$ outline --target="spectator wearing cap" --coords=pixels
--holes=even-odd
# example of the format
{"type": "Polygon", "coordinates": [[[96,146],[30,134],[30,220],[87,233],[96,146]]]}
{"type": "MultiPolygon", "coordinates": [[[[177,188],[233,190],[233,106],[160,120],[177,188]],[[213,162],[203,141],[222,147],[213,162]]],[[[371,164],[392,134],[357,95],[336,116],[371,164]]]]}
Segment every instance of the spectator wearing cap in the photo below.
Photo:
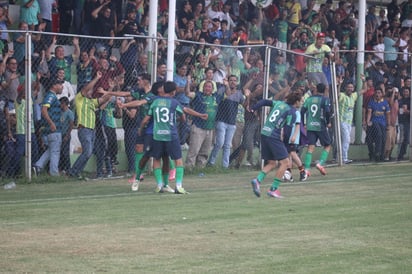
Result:
{"type": "Polygon", "coordinates": [[[217,18],[220,20],[225,17],[225,15],[222,10],[222,4],[220,1],[216,0],[212,0],[210,5],[209,8],[207,6],[206,9],[207,17],[212,20],[216,18],[217,18]]]}
{"type": "Polygon", "coordinates": [[[212,18],[212,26],[210,30],[210,36],[212,40],[219,39],[220,41],[223,37],[223,34],[221,30],[220,24],[220,20],[218,18],[214,18],[213,20],[212,18]]]}
{"type": "Polygon", "coordinates": [[[43,142],[47,145],[47,149],[43,153],[38,161],[33,166],[34,175],[38,175],[49,161],[49,174],[52,176],[59,176],[59,163],[62,140],[61,129],[61,115],[62,111],[60,106],[60,102],[56,96],[62,92],[64,81],[55,78],[52,82],[49,91],[45,95],[43,100],[41,112],[42,116],[43,124],[42,132],[43,136],[43,142]]]}
{"type": "MultiPolygon", "coordinates": [[[[306,70],[308,79],[310,83],[323,83],[327,88],[328,86],[328,82],[326,77],[322,69],[322,63],[325,56],[333,58],[333,54],[329,46],[325,45],[325,33],[317,33],[316,41],[307,47],[305,54],[312,56],[312,58],[306,58],[306,64],[307,62],[306,70]]],[[[327,89],[324,95],[328,95],[328,87],[327,89]]]]}

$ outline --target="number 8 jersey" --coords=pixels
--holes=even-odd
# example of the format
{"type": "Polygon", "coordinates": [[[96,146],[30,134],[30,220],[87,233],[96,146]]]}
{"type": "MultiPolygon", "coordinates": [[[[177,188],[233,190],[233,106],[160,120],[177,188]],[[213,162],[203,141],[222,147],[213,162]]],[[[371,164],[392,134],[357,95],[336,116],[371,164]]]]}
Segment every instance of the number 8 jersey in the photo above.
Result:
{"type": "Polygon", "coordinates": [[[295,123],[296,119],[296,109],[292,107],[286,103],[282,101],[272,101],[271,109],[269,114],[261,131],[261,134],[269,137],[281,140],[282,134],[282,128],[286,125],[291,125],[295,123]]]}

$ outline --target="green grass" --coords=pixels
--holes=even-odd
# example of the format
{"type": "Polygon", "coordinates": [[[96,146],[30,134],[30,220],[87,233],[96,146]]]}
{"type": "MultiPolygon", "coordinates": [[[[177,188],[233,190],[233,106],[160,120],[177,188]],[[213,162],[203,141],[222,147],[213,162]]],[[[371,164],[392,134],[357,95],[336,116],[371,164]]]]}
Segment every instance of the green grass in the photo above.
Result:
{"type": "MultiPolygon", "coordinates": [[[[155,185],[151,176],[146,179],[137,193],[132,193],[126,179],[84,182],[63,180],[57,183],[19,183],[14,190],[0,190],[0,272],[54,272],[88,273],[93,272],[124,273],[410,273],[412,268],[412,185],[410,173],[411,163],[347,166],[341,168],[329,168],[327,176],[321,177],[314,169],[308,183],[287,183],[281,185],[281,191],[285,198],[281,200],[266,197],[256,198],[253,194],[249,182],[258,172],[247,170],[220,172],[199,177],[195,174],[188,174],[185,178],[185,187],[191,195],[157,194],[153,192],[155,185]]],[[[269,187],[271,175],[263,184],[264,189],[269,187]]]]}

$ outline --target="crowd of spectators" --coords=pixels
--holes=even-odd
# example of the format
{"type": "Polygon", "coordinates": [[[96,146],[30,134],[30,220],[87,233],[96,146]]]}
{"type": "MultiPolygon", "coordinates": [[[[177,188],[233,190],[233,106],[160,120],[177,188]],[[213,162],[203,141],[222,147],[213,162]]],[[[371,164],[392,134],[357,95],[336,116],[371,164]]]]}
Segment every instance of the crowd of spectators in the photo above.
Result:
{"type": "MultiPolygon", "coordinates": [[[[282,100],[290,90],[310,90],[311,83],[307,76],[307,60],[301,55],[292,53],[303,53],[321,37],[332,53],[321,60],[323,73],[330,85],[329,58],[334,58],[337,76],[343,91],[348,84],[354,84],[356,79],[356,54],[358,34],[358,4],[353,1],[275,0],[265,7],[259,6],[260,1],[210,0],[180,1],[176,3],[176,41],[174,81],[177,85],[177,99],[184,106],[190,106],[193,99],[206,88],[212,95],[227,87],[232,76],[244,94],[251,94],[251,99],[237,101],[257,101],[260,97],[265,75],[265,47],[241,47],[239,46],[262,44],[273,46],[270,65],[269,97],[282,100]]],[[[22,0],[17,2],[20,6],[20,18],[14,23],[8,15],[8,5],[0,6],[0,29],[38,30],[32,37],[32,52],[34,127],[39,143],[37,157],[47,148],[38,129],[42,127],[45,94],[51,90],[58,90],[56,103],[63,97],[67,97],[71,109],[75,108],[74,97],[79,93],[90,94],[83,90],[91,81],[95,80],[90,96],[95,99],[102,96],[97,90],[138,90],[143,88],[138,80],[152,70],[148,67],[147,41],[139,36],[134,39],[113,39],[126,35],[148,35],[149,17],[149,1],[139,0],[87,0],[83,1],[65,0],[22,0]],[[105,37],[98,39],[47,35],[56,27],[55,14],[57,10],[60,18],[60,33],[105,37]],[[73,48],[73,54],[67,54],[63,45],[73,48]]],[[[385,6],[369,5],[366,18],[366,35],[365,74],[368,80],[368,89],[365,94],[365,110],[376,87],[384,89],[395,87],[400,91],[398,100],[402,98],[405,89],[410,90],[410,63],[412,16],[412,1],[398,2],[394,0],[385,6]]],[[[0,48],[2,52],[0,98],[1,153],[6,156],[0,159],[7,159],[7,152],[16,148],[16,135],[15,126],[9,116],[17,115],[24,84],[25,64],[25,33],[2,32],[0,38],[0,48]]],[[[256,130],[260,120],[249,113],[240,103],[236,113],[234,136],[247,137],[244,144],[234,138],[233,150],[241,145],[241,160],[247,152],[247,163],[253,162],[253,135],[235,132],[245,123],[245,128],[256,130]]],[[[105,138],[116,138],[112,116],[121,117],[115,99],[107,102],[97,115],[105,138]]],[[[169,1],[159,0],[157,32],[159,38],[167,38],[169,1]]],[[[166,80],[167,39],[158,39],[157,80],[166,80]]],[[[190,124],[179,124],[181,146],[185,148],[190,144],[190,124]]],[[[116,163],[117,147],[109,140],[110,146],[102,159],[111,159],[106,169],[111,170],[116,163]]],[[[19,167],[9,168],[4,161],[0,167],[3,173],[13,176],[19,171],[19,167]]],[[[191,154],[190,165],[196,165],[195,155],[191,154]]],[[[226,156],[229,141],[224,140],[226,156]]],[[[236,158],[235,165],[241,165],[240,158],[236,158]]],[[[214,128],[209,122],[207,130],[214,128]]],[[[228,167],[229,157],[223,166],[228,167]]],[[[210,163],[214,163],[214,154],[210,163]]],[[[128,167],[129,173],[134,168],[128,167]]]]}

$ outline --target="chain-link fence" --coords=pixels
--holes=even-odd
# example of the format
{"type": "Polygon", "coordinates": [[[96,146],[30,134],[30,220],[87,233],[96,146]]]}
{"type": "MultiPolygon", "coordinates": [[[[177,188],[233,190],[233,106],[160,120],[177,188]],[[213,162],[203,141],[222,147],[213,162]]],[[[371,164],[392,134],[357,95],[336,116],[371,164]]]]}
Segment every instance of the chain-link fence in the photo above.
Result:
{"type": "MultiPolygon", "coordinates": [[[[185,123],[179,123],[180,144],[185,152],[185,162],[188,167],[204,167],[207,163],[220,165],[215,158],[222,153],[222,167],[253,165],[260,163],[259,141],[260,129],[265,113],[253,113],[247,110],[246,103],[251,106],[263,98],[282,100],[291,92],[301,92],[306,99],[316,87],[316,83],[307,78],[305,58],[314,58],[304,55],[302,49],[287,50],[258,41],[248,45],[239,45],[228,39],[218,39],[208,45],[201,36],[198,42],[177,40],[173,66],[173,79],[168,79],[167,41],[163,39],[154,40],[140,36],[132,36],[120,38],[82,37],[34,32],[12,32],[13,40],[5,57],[6,71],[3,76],[11,83],[7,90],[9,115],[18,119],[9,119],[11,126],[7,132],[6,125],[2,138],[2,173],[8,176],[16,176],[22,172],[22,160],[26,159],[26,169],[58,175],[64,172],[77,176],[84,170],[95,172],[97,177],[110,176],[115,172],[134,173],[135,152],[138,144],[137,130],[147,107],[121,107],[126,101],[143,100],[154,82],[172,80],[178,85],[176,99],[184,106],[210,115],[206,121],[192,115],[185,123]],[[220,136],[215,131],[221,121],[231,126],[230,136],[220,136]],[[110,98],[99,93],[99,88],[119,94],[110,98]],[[251,95],[246,100],[243,94],[248,89],[251,95]],[[147,50],[152,42],[154,51],[147,50]],[[31,157],[22,158],[26,151],[31,157]]],[[[349,98],[347,90],[351,88],[356,90],[356,52],[349,51],[340,53],[331,66],[328,59],[323,60],[323,71],[328,81],[329,91],[326,95],[331,99],[335,127],[330,129],[334,140],[346,137],[340,142],[334,142],[334,150],[329,159],[349,161],[348,150],[351,160],[389,160],[393,158],[406,159],[409,145],[409,97],[410,79],[407,64],[395,62],[391,67],[379,68],[377,62],[365,69],[365,86],[358,88],[358,94],[364,89],[363,101],[356,99],[352,102],[340,98],[349,98]],[[381,110],[374,110],[373,99],[379,89],[383,89],[382,95],[392,114],[383,115],[381,110]],[[388,128],[374,125],[383,119],[388,119],[388,128]],[[344,134],[339,132],[342,122],[346,122],[344,134]],[[363,113],[355,110],[360,108],[359,103],[363,105],[363,113]],[[343,111],[350,118],[344,120],[343,111]]]]}

